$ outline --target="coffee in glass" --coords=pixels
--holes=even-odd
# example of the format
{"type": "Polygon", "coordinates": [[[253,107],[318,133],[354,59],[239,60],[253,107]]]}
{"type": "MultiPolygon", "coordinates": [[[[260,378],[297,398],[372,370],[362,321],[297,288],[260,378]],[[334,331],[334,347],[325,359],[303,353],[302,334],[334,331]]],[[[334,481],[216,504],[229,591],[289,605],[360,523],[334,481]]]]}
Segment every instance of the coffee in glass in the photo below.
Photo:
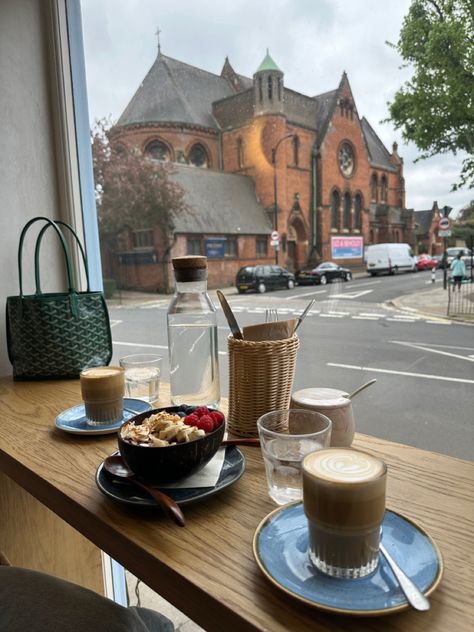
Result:
{"type": "Polygon", "coordinates": [[[317,569],[331,576],[349,579],[363,577],[374,571],[377,567],[379,554],[380,528],[384,518],[387,468],[383,461],[367,453],[349,448],[328,448],[313,453],[305,457],[303,464],[303,492],[304,510],[308,521],[309,537],[309,558],[317,569]]]}
{"type": "Polygon", "coordinates": [[[124,368],[116,366],[105,366],[85,369],[81,372],[80,377],[81,391],[84,402],[87,421],[88,425],[110,424],[119,421],[123,418],[123,402],[125,382],[124,378],[125,372],[124,368]]]}

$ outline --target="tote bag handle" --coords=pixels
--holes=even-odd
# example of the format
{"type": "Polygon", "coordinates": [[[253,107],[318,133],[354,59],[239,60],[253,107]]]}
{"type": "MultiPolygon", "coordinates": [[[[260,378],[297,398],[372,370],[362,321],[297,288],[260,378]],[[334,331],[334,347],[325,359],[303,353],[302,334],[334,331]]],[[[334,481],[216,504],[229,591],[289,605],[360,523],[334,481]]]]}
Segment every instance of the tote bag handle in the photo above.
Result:
{"type": "MultiPolygon", "coordinates": [[[[64,221],[56,219],[54,223],[69,230],[72,235],[79,248],[84,266],[87,284],[87,292],[90,292],[89,274],[86,253],[78,236],[72,227],[64,221]]],[[[35,249],[35,278],[36,294],[41,294],[40,277],[40,268],[39,259],[41,242],[44,234],[52,224],[47,223],[41,230],[37,238],[35,249]]]]}

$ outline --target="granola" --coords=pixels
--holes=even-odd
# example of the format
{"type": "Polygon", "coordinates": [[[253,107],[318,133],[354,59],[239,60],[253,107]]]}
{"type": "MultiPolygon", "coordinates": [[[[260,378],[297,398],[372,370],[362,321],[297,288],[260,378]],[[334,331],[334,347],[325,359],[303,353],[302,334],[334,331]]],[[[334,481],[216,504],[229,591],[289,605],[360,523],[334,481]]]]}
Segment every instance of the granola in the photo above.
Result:
{"type": "Polygon", "coordinates": [[[147,447],[164,447],[181,443],[185,443],[196,440],[205,436],[205,431],[196,427],[185,424],[181,417],[175,414],[162,411],[148,417],[142,421],[142,423],[137,425],[133,422],[128,423],[122,428],[121,435],[123,439],[135,445],[139,445],[147,447]]]}

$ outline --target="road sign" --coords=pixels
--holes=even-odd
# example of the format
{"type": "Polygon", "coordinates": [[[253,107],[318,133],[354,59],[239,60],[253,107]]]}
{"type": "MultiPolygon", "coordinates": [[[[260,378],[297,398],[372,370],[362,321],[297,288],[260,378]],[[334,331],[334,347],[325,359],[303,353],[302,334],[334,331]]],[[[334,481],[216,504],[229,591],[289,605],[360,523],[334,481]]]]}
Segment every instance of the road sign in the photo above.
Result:
{"type": "Polygon", "coordinates": [[[445,231],[451,229],[451,220],[447,217],[441,217],[439,221],[438,226],[439,230],[445,231]]]}
{"type": "Polygon", "coordinates": [[[279,245],[279,240],[271,240],[270,244],[274,247],[278,247],[279,245]]]}
{"type": "Polygon", "coordinates": [[[452,230],[448,229],[448,230],[439,229],[438,232],[439,237],[445,237],[443,238],[450,237],[452,234],[452,230]]]}
{"type": "Polygon", "coordinates": [[[279,241],[279,235],[278,231],[274,230],[271,234],[271,241],[279,241]]]}

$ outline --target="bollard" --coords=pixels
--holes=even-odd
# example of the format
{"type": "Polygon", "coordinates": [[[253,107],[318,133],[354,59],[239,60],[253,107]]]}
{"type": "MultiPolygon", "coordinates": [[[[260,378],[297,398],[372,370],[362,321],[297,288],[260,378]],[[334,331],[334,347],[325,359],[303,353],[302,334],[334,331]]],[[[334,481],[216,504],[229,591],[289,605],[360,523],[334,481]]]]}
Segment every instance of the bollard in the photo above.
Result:
{"type": "Polygon", "coordinates": [[[434,283],[435,283],[436,279],[436,267],[433,267],[431,271],[431,282],[434,283]]]}

